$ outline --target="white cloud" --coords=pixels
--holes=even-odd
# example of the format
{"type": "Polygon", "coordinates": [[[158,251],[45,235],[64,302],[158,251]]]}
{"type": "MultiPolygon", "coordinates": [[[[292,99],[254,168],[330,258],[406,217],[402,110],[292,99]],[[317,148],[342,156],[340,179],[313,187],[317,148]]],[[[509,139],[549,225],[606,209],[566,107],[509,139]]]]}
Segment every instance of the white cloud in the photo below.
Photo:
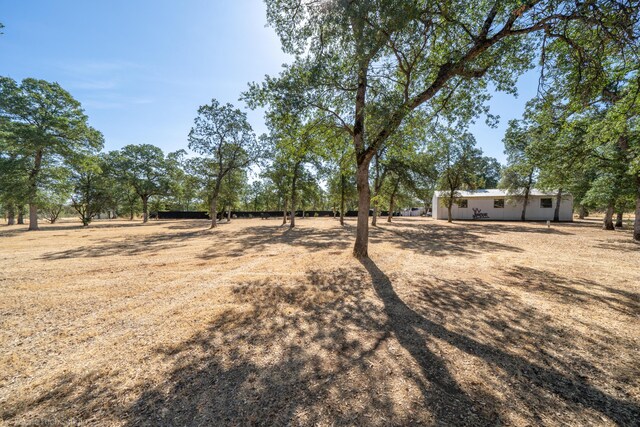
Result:
{"type": "Polygon", "coordinates": [[[76,61],[68,61],[55,64],[55,66],[64,72],[71,75],[100,75],[109,74],[120,71],[136,69],[142,68],[140,65],[132,62],[120,60],[105,61],[87,60],[80,60],[76,61]]]}
{"type": "Polygon", "coordinates": [[[151,104],[155,101],[151,98],[137,97],[130,97],[117,94],[110,94],[107,96],[101,97],[101,99],[90,98],[82,101],[83,107],[91,109],[122,109],[134,105],[142,105],[151,104]]]}
{"type": "Polygon", "coordinates": [[[86,80],[82,80],[72,81],[69,86],[69,89],[92,90],[110,90],[115,88],[118,86],[118,82],[114,79],[109,80],[93,79],[95,80],[88,79],[86,80]]]}

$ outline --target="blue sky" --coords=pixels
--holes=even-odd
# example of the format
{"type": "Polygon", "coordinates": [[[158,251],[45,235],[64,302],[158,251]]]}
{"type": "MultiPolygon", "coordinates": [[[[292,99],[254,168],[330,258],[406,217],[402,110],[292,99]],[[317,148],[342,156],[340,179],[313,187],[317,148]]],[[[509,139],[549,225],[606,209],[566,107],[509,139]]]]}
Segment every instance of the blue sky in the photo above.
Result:
{"type": "MultiPolygon", "coordinates": [[[[261,81],[265,74],[276,74],[287,59],[273,30],[267,27],[263,0],[126,0],[92,1],[80,0],[34,1],[0,0],[0,20],[5,26],[0,41],[0,74],[19,80],[28,76],[58,82],[83,104],[92,125],[105,135],[105,150],[116,149],[128,144],[151,143],[168,152],[186,147],[188,133],[199,106],[214,98],[243,107],[237,98],[250,81],[261,81]]],[[[518,83],[520,95],[517,99],[510,95],[496,94],[491,104],[492,113],[501,116],[499,128],[490,130],[481,119],[471,129],[485,153],[504,161],[502,138],[508,119],[520,117],[526,101],[535,95],[537,82],[535,73],[528,73],[518,83]]],[[[258,134],[265,131],[261,111],[248,111],[250,122],[258,134]]]]}

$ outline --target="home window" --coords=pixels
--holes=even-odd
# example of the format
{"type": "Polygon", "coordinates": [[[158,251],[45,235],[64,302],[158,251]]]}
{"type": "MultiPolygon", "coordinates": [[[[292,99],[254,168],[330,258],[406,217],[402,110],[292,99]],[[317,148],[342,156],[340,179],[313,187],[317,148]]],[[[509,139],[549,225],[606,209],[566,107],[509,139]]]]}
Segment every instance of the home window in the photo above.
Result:
{"type": "Polygon", "coordinates": [[[466,199],[461,199],[457,201],[457,204],[459,208],[468,208],[468,200],[466,199]]]}
{"type": "Polygon", "coordinates": [[[552,208],[552,198],[541,198],[540,201],[540,207],[543,208],[552,208]]]}
{"type": "Polygon", "coordinates": [[[504,208],[504,199],[494,199],[494,208],[504,208]]]}

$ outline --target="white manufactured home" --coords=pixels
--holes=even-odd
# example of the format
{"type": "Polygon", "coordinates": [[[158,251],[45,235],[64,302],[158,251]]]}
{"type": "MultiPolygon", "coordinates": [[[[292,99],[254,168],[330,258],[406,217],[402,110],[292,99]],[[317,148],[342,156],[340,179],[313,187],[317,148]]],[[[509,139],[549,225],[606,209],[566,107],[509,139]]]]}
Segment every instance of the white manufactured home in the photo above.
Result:
{"type": "MultiPolygon", "coordinates": [[[[484,190],[459,191],[458,196],[452,205],[452,220],[520,220],[523,207],[523,200],[508,195],[505,190],[495,189],[482,189],[484,190]]],[[[537,221],[553,220],[556,204],[556,192],[544,192],[537,190],[532,190],[529,199],[526,211],[526,220],[537,221]]],[[[448,219],[448,212],[443,198],[444,192],[435,192],[432,203],[433,218],[443,220],[448,219]]],[[[573,221],[573,198],[569,193],[561,197],[559,216],[559,221],[573,221]]]]}

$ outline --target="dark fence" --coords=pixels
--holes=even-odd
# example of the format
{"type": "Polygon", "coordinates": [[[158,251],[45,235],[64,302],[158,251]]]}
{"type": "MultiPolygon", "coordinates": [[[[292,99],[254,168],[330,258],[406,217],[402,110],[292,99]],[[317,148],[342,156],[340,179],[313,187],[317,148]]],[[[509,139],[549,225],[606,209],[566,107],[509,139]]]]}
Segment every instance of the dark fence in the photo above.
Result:
{"type": "MultiPolygon", "coordinates": [[[[284,211],[231,211],[232,218],[263,218],[278,217],[282,217],[284,211]]],[[[228,212],[225,212],[217,216],[220,217],[226,218],[228,212]]]]}
{"type": "MultiPolygon", "coordinates": [[[[345,212],[345,217],[356,217],[358,216],[358,212],[359,211],[355,210],[353,211],[349,211],[345,212]]],[[[381,211],[379,215],[382,216],[388,216],[388,211],[381,211]]],[[[401,212],[395,212],[394,211],[393,216],[401,216],[401,212]]],[[[373,216],[373,210],[369,210],[369,216],[373,216]]]]}
{"type": "Polygon", "coordinates": [[[332,211],[317,211],[313,210],[305,211],[297,210],[296,212],[296,216],[298,216],[302,217],[304,213],[305,218],[306,217],[333,217],[334,215],[338,216],[339,214],[332,211]]]}
{"type": "Polygon", "coordinates": [[[156,217],[159,219],[210,219],[210,217],[206,211],[160,211],[151,215],[152,217],[156,217]]]}
{"type": "MultiPolygon", "coordinates": [[[[163,219],[211,219],[207,211],[161,211],[150,214],[152,218],[163,219]]],[[[283,211],[231,211],[232,218],[263,218],[282,217],[283,211]]],[[[328,211],[312,210],[306,211],[296,210],[296,217],[325,217],[339,216],[339,212],[328,211]]],[[[345,217],[357,217],[358,211],[349,211],[345,212],[345,217]]],[[[217,214],[218,219],[226,218],[227,212],[217,214]]],[[[382,211],[380,216],[388,216],[388,212],[382,211]]],[[[401,212],[394,212],[393,216],[399,216],[401,212]]],[[[372,216],[373,212],[371,209],[368,216],[372,216]]],[[[286,215],[290,215],[290,210],[286,215]]]]}
{"type": "MultiPolygon", "coordinates": [[[[284,211],[231,211],[232,218],[259,218],[278,217],[282,217],[284,211]]],[[[334,215],[333,211],[314,211],[316,210],[305,211],[297,210],[295,214],[297,218],[298,217],[302,217],[304,212],[304,217],[333,217],[334,215]]],[[[292,213],[288,210],[287,214],[288,216],[292,213]]],[[[226,218],[226,212],[222,215],[226,218]]]]}

